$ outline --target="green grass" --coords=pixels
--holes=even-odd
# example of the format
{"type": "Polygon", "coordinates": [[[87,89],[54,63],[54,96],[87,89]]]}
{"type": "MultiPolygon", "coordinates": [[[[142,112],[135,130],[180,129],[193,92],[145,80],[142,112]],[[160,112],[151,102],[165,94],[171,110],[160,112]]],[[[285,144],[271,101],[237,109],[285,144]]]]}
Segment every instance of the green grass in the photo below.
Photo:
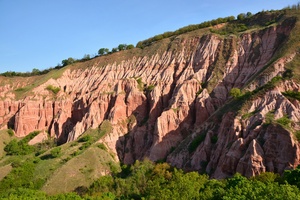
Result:
{"type": "Polygon", "coordinates": [[[300,101],[300,92],[296,91],[289,91],[291,90],[284,92],[281,93],[288,98],[290,98],[295,99],[300,101]]]}
{"type": "Polygon", "coordinates": [[[252,116],[256,114],[256,113],[260,111],[256,110],[255,111],[247,113],[243,115],[242,114],[242,118],[243,120],[248,119],[252,116]]]}
{"type": "Polygon", "coordinates": [[[294,134],[298,142],[300,142],[300,131],[295,131],[295,133],[294,134]]]}
{"type": "Polygon", "coordinates": [[[10,136],[10,135],[7,130],[0,130],[0,158],[4,156],[6,154],[4,150],[4,149],[6,145],[7,144],[15,137],[10,136]]]}
{"type": "Polygon", "coordinates": [[[56,95],[60,90],[60,89],[61,88],[57,87],[51,85],[49,85],[45,88],[50,91],[54,94],[56,95]]]}
{"type": "Polygon", "coordinates": [[[11,172],[12,168],[12,167],[9,163],[8,165],[2,166],[0,168],[0,181],[7,175],[11,172]]]}
{"type": "Polygon", "coordinates": [[[276,122],[284,127],[289,128],[291,124],[292,121],[289,119],[287,115],[284,116],[276,120],[276,122]]]}
{"type": "Polygon", "coordinates": [[[56,170],[47,181],[43,187],[42,190],[49,194],[63,193],[72,191],[78,187],[83,186],[87,187],[91,184],[98,178],[104,174],[109,172],[110,168],[108,163],[115,162],[111,156],[105,151],[97,147],[91,147],[81,154],[77,156],[70,160],[61,167],[56,170]]]}
{"type": "Polygon", "coordinates": [[[274,116],[274,111],[272,111],[268,112],[265,116],[265,124],[268,124],[266,125],[273,123],[275,117],[274,116]]]}

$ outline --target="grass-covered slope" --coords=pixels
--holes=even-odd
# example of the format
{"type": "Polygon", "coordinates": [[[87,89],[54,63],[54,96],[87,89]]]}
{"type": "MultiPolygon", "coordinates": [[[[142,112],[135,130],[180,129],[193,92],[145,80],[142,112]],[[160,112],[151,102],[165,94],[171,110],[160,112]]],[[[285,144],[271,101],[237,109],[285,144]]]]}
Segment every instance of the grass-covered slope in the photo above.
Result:
{"type": "Polygon", "coordinates": [[[54,194],[72,191],[79,187],[87,187],[98,178],[104,175],[111,173],[111,171],[118,171],[118,166],[111,153],[109,152],[104,144],[98,142],[99,138],[104,135],[103,131],[97,129],[95,130],[90,130],[82,137],[77,140],[60,146],[56,146],[55,142],[51,139],[42,143],[31,146],[27,144],[29,139],[33,138],[38,133],[32,133],[21,140],[17,140],[5,131],[0,132],[1,143],[0,150],[2,154],[0,161],[0,194],[10,189],[27,188],[45,191],[47,193],[54,194]]]}

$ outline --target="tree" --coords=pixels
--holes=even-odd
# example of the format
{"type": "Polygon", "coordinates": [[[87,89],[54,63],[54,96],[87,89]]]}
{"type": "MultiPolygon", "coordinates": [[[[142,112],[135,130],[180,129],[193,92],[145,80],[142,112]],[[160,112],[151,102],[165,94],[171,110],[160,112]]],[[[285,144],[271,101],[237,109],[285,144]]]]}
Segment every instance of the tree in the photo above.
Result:
{"type": "Polygon", "coordinates": [[[241,92],[239,88],[232,88],[229,93],[231,94],[229,95],[235,98],[237,98],[241,96],[241,92]]]}
{"type": "Polygon", "coordinates": [[[118,49],[120,51],[125,50],[127,46],[126,44],[119,44],[118,49]]]}
{"type": "Polygon", "coordinates": [[[109,51],[109,49],[107,48],[100,48],[98,51],[98,55],[104,55],[108,53],[109,51]]]}
{"type": "Polygon", "coordinates": [[[285,170],[284,173],[283,177],[285,181],[286,180],[290,185],[296,185],[299,189],[300,187],[300,165],[298,165],[296,169],[292,170],[285,170]]]}
{"type": "Polygon", "coordinates": [[[111,52],[113,53],[118,51],[118,48],[112,48],[111,52]]]}
{"type": "Polygon", "coordinates": [[[128,50],[129,49],[133,49],[134,47],[134,45],[132,44],[128,44],[130,45],[127,45],[126,49],[128,50]]]}
{"type": "Polygon", "coordinates": [[[247,12],[246,15],[247,19],[248,18],[250,17],[254,15],[250,12],[247,12]]]}
{"type": "Polygon", "coordinates": [[[61,147],[55,147],[57,148],[53,148],[50,152],[52,158],[55,158],[60,156],[61,152],[61,147]]]}
{"type": "Polygon", "coordinates": [[[34,75],[39,75],[41,73],[39,69],[35,68],[33,68],[31,74],[34,75]]]}
{"type": "Polygon", "coordinates": [[[62,63],[63,67],[67,65],[72,64],[76,61],[74,58],[70,57],[67,59],[62,60],[62,63]]]}
{"type": "Polygon", "coordinates": [[[237,17],[238,20],[241,20],[245,19],[246,15],[244,13],[240,13],[237,17]]]}
{"type": "Polygon", "coordinates": [[[87,61],[85,60],[90,60],[91,58],[90,59],[90,54],[85,54],[82,59],[82,60],[87,61]]]}

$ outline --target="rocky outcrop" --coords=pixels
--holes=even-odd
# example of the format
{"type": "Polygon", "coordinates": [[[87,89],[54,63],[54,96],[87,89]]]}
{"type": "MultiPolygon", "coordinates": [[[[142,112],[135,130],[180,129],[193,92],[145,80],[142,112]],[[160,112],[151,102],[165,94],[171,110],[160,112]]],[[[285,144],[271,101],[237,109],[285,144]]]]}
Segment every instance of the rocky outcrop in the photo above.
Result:
{"type": "MultiPolygon", "coordinates": [[[[120,161],[129,164],[138,159],[149,158],[154,161],[165,160],[175,166],[188,170],[196,170],[208,173],[217,178],[227,177],[239,172],[247,176],[252,176],[265,171],[273,171],[282,173],[284,169],[296,166],[299,162],[299,145],[294,139],[292,131],[269,122],[266,116],[271,113],[275,120],[287,115],[294,124],[300,121],[299,101],[292,102],[280,93],[287,90],[299,90],[298,85],[290,80],[284,82],[276,88],[247,101],[247,105],[241,105],[227,94],[233,87],[242,88],[252,91],[264,85],[274,77],[282,74],[285,70],[284,66],[297,55],[293,53],[274,61],[274,56],[288,38],[293,26],[290,21],[286,20],[276,26],[270,26],[260,30],[244,33],[239,36],[220,36],[216,34],[204,34],[200,31],[193,34],[181,35],[171,40],[164,39],[169,44],[152,54],[126,57],[122,51],[111,55],[98,57],[90,61],[66,68],[61,77],[56,79],[50,79],[32,90],[24,99],[16,101],[13,91],[21,85],[0,86],[0,96],[6,100],[0,100],[0,128],[14,128],[17,136],[22,137],[35,130],[47,131],[52,137],[56,137],[60,144],[74,140],[90,128],[98,128],[104,121],[112,126],[112,131],[101,139],[118,157],[120,161]],[[123,58],[120,62],[107,62],[112,56],[123,58]],[[48,86],[60,88],[57,94],[53,93],[48,86]],[[267,65],[271,71],[267,75],[261,72],[267,65]]],[[[144,51],[150,51],[147,46],[144,51]]],[[[43,140],[42,136],[36,140],[43,140]]]]}

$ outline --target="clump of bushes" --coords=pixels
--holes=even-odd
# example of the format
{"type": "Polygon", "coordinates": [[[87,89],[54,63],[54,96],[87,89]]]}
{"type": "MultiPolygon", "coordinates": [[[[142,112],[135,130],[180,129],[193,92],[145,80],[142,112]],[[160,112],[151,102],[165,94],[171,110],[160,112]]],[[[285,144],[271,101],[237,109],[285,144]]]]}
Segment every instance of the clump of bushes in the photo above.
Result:
{"type": "Polygon", "coordinates": [[[53,148],[50,152],[52,158],[55,158],[60,156],[61,154],[61,147],[55,147],[57,148],[53,148]]]}
{"type": "Polygon", "coordinates": [[[82,136],[82,137],[78,139],[78,142],[87,142],[92,140],[92,139],[91,135],[86,135],[82,136]]]}
{"type": "Polygon", "coordinates": [[[231,96],[235,98],[237,98],[241,96],[242,94],[240,89],[238,88],[232,88],[229,93],[230,95],[231,96]]]}
{"type": "Polygon", "coordinates": [[[289,90],[285,92],[282,92],[283,95],[289,98],[294,98],[292,99],[300,100],[300,92],[296,91],[293,91],[289,90]]]}
{"type": "Polygon", "coordinates": [[[14,135],[14,131],[12,129],[8,129],[7,132],[9,135],[9,136],[13,136],[14,135]]]}
{"type": "Polygon", "coordinates": [[[107,151],[107,150],[106,146],[102,143],[100,143],[96,146],[99,148],[103,150],[107,151]]]}
{"type": "Polygon", "coordinates": [[[196,150],[199,145],[205,140],[206,134],[205,132],[203,135],[203,133],[195,137],[193,141],[189,144],[188,149],[188,150],[190,153],[196,150]]]}
{"type": "Polygon", "coordinates": [[[60,89],[61,88],[57,87],[50,85],[49,85],[45,88],[48,90],[52,92],[56,95],[60,90],[60,89]]]}
{"type": "Polygon", "coordinates": [[[4,149],[4,150],[7,154],[8,155],[26,155],[34,152],[36,148],[33,146],[28,145],[28,142],[34,137],[38,134],[39,134],[39,131],[34,131],[28,135],[23,139],[19,141],[18,141],[15,139],[14,139],[7,144],[4,149]]]}
{"type": "Polygon", "coordinates": [[[276,120],[277,123],[285,127],[290,125],[291,124],[291,120],[287,117],[289,116],[286,116],[286,115],[276,120]]]}

